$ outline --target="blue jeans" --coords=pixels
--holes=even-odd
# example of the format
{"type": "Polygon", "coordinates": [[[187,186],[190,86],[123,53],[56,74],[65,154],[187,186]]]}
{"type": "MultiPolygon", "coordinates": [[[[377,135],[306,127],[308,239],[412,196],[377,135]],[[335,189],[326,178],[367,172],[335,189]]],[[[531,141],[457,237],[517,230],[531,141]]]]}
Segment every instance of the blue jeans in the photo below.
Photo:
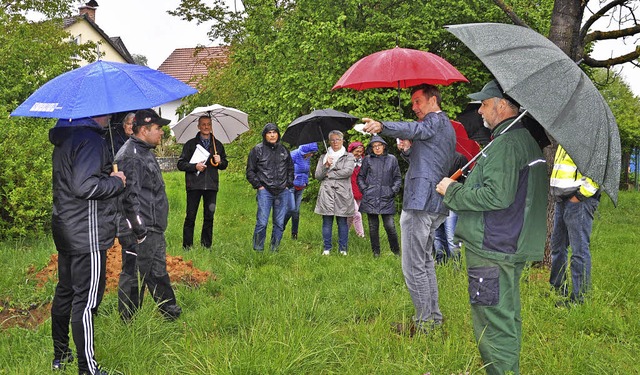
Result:
{"type": "Polygon", "coordinates": [[[253,236],[253,249],[257,251],[263,251],[269,216],[273,209],[272,220],[271,251],[276,251],[281,241],[284,229],[284,220],[287,212],[292,204],[292,195],[290,190],[286,189],[276,196],[272,195],[267,189],[258,189],[256,195],[257,207],[256,224],[253,236]]]}
{"type": "Polygon", "coordinates": [[[583,201],[575,203],[567,200],[555,204],[554,227],[551,239],[551,254],[552,260],[550,276],[550,285],[564,295],[568,294],[567,278],[568,258],[568,247],[571,246],[572,251],[570,267],[572,284],[570,298],[575,301],[582,302],[591,285],[591,266],[590,239],[594,214],[599,202],[596,198],[588,198],[583,201]]]}
{"type": "Polygon", "coordinates": [[[460,260],[460,244],[454,241],[454,233],[458,218],[458,216],[454,211],[450,211],[450,213],[443,224],[436,229],[434,242],[435,256],[437,262],[439,263],[448,259],[460,260]]]}
{"type": "MultiPolygon", "coordinates": [[[[335,216],[338,228],[338,243],[340,251],[347,251],[348,239],[348,234],[347,217],[343,217],[335,216]]],[[[322,230],[324,245],[324,250],[330,250],[332,247],[332,232],[333,220],[334,216],[323,215],[323,223],[322,230]]]]}
{"type": "Polygon", "coordinates": [[[292,223],[291,230],[292,235],[296,235],[298,233],[299,223],[299,219],[301,203],[303,195],[304,189],[299,190],[292,188],[291,190],[293,194],[293,201],[294,205],[287,213],[285,217],[284,225],[285,229],[290,218],[292,223]]]}

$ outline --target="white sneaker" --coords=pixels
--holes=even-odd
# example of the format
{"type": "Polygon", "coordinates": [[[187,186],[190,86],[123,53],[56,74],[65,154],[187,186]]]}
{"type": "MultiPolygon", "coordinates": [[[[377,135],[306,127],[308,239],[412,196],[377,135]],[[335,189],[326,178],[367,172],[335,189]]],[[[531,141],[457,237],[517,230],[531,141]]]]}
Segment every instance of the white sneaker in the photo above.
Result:
{"type": "Polygon", "coordinates": [[[330,255],[330,250],[324,250],[322,253],[322,255],[330,255]]]}
{"type": "Polygon", "coordinates": [[[340,250],[340,254],[346,256],[347,255],[347,251],[344,250],[340,250]]]}

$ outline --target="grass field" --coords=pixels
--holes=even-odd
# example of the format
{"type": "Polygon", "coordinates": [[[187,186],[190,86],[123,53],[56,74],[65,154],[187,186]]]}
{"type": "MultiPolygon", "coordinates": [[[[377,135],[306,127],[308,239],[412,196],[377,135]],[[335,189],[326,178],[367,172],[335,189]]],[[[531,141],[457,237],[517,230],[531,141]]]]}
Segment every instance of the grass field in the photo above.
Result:
{"type": "MultiPolygon", "coordinates": [[[[161,320],[150,297],[132,324],[126,325],[118,318],[116,293],[106,294],[95,322],[96,353],[99,364],[117,374],[426,374],[483,374],[471,327],[465,272],[448,265],[437,267],[441,309],[445,317],[444,329],[431,336],[401,337],[390,332],[390,322],[409,320],[414,311],[401,272],[400,260],[391,254],[385,237],[381,240],[383,256],[373,259],[368,240],[350,235],[348,256],[322,256],[321,218],[313,213],[314,202],[303,202],[299,239],[294,242],[286,232],[279,253],[256,254],[250,247],[256,211],[254,192],[241,174],[223,173],[214,228],[214,246],[210,252],[198,247],[185,254],[180,247],[185,206],[184,175],[176,172],[165,174],[171,209],[167,234],[168,253],[191,259],[196,267],[213,272],[218,278],[198,288],[176,285],[177,298],[184,311],[179,321],[169,323],[161,320]]],[[[622,192],[617,209],[604,197],[597,215],[592,241],[594,291],[586,304],[568,310],[555,307],[555,297],[548,292],[548,270],[526,269],[522,283],[523,325],[522,374],[640,374],[638,358],[640,351],[640,270],[636,263],[640,220],[640,194],[622,192]]],[[[54,249],[50,236],[0,243],[0,300],[7,305],[24,307],[52,300],[54,283],[38,288],[28,276],[28,267],[43,268],[54,249]]],[[[0,374],[48,374],[52,357],[51,322],[47,320],[35,329],[11,328],[0,331],[0,374]]],[[[77,368],[71,365],[62,373],[77,374],[77,368]]]]}

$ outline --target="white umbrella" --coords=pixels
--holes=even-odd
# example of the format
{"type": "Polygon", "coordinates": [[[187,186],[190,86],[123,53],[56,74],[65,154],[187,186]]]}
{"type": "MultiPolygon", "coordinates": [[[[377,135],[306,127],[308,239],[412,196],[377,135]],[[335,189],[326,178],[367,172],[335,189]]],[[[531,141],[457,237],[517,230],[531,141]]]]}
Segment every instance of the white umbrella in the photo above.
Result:
{"type": "Polygon", "coordinates": [[[178,143],[185,143],[189,140],[194,138],[198,132],[198,119],[202,116],[207,116],[211,118],[213,135],[219,141],[226,144],[231,142],[241,134],[249,130],[247,114],[237,109],[214,104],[210,106],[196,108],[188,115],[171,127],[178,143]]]}

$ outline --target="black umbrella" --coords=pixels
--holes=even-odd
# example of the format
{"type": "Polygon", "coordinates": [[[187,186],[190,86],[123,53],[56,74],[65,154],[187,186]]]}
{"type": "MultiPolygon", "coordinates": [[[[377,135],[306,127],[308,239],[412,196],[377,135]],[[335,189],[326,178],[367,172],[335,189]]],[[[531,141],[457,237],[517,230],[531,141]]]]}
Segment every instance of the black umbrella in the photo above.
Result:
{"type": "Polygon", "coordinates": [[[582,173],[600,184],[615,204],[618,196],[621,150],[618,129],[614,116],[602,96],[584,72],[561,50],[545,37],[528,28],[512,25],[487,23],[446,26],[448,30],[464,43],[489,69],[500,84],[505,93],[521,104],[570,155],[582,173]]]}
{"type": "Polygon", "coordinates": [[[322,141],[324,142],[328,137],[329,132],[333,130],[338,130],[344,132],[352,128],[359,119],[349,114],[331,109],[315,110],[309,114],[299,117],[289,124],[282,138],[282,140],[292,145],[297,145],[322,141]]]}

